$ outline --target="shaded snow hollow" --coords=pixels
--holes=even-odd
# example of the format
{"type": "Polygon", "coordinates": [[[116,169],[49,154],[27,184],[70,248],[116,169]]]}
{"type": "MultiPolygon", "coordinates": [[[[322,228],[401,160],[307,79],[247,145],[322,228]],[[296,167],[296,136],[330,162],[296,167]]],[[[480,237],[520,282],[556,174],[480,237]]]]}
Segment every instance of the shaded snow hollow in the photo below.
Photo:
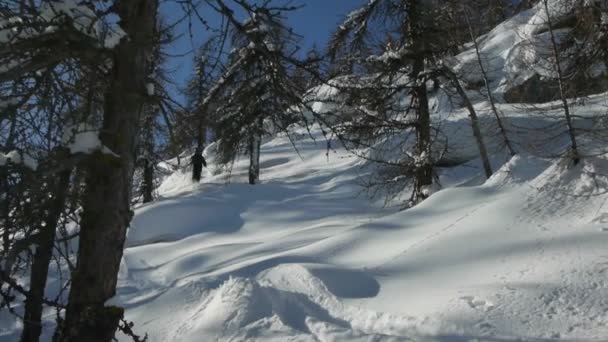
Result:
{"type": "Polygon", "coordinates": [[[608,162],[598,159],[587,159],[572,169],[558,162],[518,155],[507,162],[482,186],[478,162],[440,171],[442,183],[449,186],[415,208],[402,212],[376,206],[361,194],[357,181],[367,173],[361,162],[340,149],[327,153],[319,130],[313,130],[317,143],[303,134],[297,144],[301,156],[295,153],[287,137],[278,137],[264,142],[262,149],[262,184],[254,186],[243,184],[247,171],[245,159],[234,165],[231,184],[224,184],[226,175],[214,169],[212,147],[207,152],[211,170],[200,185],[192,185],[184,173],[173,174],[161,185],[161,200],[138,208],[128,239],[116,301],[127,308],[127,318],[135,322],[137,332],[147,332],[151,341],[426,341],[603,340],[608,334],[608,217],[605,213],[607,178],[603,174],[608,162]]]}

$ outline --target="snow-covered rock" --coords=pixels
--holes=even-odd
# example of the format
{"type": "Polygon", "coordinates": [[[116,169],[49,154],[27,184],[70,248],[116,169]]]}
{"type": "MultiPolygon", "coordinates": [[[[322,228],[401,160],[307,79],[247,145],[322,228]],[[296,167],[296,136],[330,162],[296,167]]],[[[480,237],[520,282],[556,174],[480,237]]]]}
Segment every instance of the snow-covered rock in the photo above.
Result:
{"type": "MultiPolygon", "coordinates": [[[[533,8],[519,13],[477,39],[479,53],[492,90],[500,100],[504,95],[509,102],[544,102],[556,99],[557,88],[555,80],[557,76],[548,24],[548,17],[543,1],[539,1],[533,8]],[[542,87],[550,87],[552,91],[542,93],[542,87]]],[[[595,4],[572,0],[548,0],[548,8],[556,42],[560,45],[573,29],[572,23],[578,23],[574,8],[578,6],[589,7],[595,4]]],[[[472,43],[469,48],[447,62],[468,83],[472,85],[483,84],[483,75],[479,65],[476,48],[472,43]]],[[[588,65],[576,64],[579,72],[588,75],[587,79],[596,82],[588,87],[579,81],[577,88],[581,94],[598,93],[606,90],[608,85],[601,82],[606,67],[601,59],[588,65]],[[584,67],[590,70],[580,70],[584,67]]],[[[590,49],[590,47],[583,47],[582,42],[575,41],[559,47],[560,53],[566,54],[564,49],[574,52],[578,49],[590,49]]],[[[562,65],[563,71],[578,62],[574,59],[563,56],[562,65]]]]}

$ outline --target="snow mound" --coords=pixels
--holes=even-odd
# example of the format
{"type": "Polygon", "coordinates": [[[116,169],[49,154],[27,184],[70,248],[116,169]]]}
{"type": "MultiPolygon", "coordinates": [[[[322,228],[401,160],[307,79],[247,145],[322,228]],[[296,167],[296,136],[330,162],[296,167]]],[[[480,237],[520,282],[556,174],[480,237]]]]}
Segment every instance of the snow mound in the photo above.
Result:
{"type": "Polygon", "coordinates": [[[177,331],[188,331],[184,336],[175,336],[184,341],[199,341],[201,335],[214,339],[225,337],[229,338],[240,333],[243,328],[269,315],[272,311],[272,307],[269,302],[267,296],[258,284],[248,279],[231,278],[216,289],[200,310],[177,331]]]}
{"type": "MultiPolygon", "coordinates": [[[[372,332],[374,327],[362,324],[365,320],[378,315],[344,307],[333,295],[319,278],[315,277],[306,266],[295,264],[277,266],[264,272],[254,279],[230,277],[204,299],[201,306],[197,308],[189,319],[176,329],[175,337],[181,341],[200,341],[201,336],[214,340],[222,341],[245,340],[251,341],[264,340],[333,341],[359,340],[364,341],[406,341],[405,336],[398,337],[372,332]],[[352,324],[361,325],[356,328],[352,324]]],[[[393,323],[399,321],[394,316],[393,323]]]]}
{"type": "Polygon", "coordinates": [[[491,187],[494,186],[500,186],[520,184],[533,180],[549,167],[552,163],[548,160],[542,159],[527,155],[518,155],[514,156],[498,170],[486,181],[485,186],[491,187]]]}
{"type": "Polygon", "coordinates": [[[583,225],[595,222],[600,222],[605,215],[606,207],[605,205],[608,201],[608,176],[605,172],[608,168],[608,161],[603,158],[585,158],[577,165],[572,165],[570,158],[555,163],[530,183],[531,195],[527,211],[542,219],[545,224],[567,222],[571,225],[583,225]],[[550,197],[551,201],[543,201],[550,197]]]}

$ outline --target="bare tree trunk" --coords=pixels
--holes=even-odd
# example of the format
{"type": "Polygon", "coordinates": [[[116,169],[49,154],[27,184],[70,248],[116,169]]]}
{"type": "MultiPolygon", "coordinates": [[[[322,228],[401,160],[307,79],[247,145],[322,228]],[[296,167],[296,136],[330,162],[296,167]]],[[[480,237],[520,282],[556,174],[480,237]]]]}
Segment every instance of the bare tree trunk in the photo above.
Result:
{"type": "Polygon", "coordinates": [[[426,83],[420,76],[424,71],[425,66],[424,43],[419,24],[421,20],[417,0],[411,0],[409,3],[409,17],[407,21],[409,36],[414,56],[412,70],[409,76],[410,80],[414,85],[411,93],[416,101],[417,129],[416,155],[420,159],[416,165],[413,198],[414,205],[428,196],[424,190],[433,183],[433,166],[431,160],[431,134],[430,113],[428,105],[428,97],[426,83]]]}
{"type": "Polygon", "coordinates": [[[428,96],[425,82],[422,82],[422,85],[415,86],[414,93],[417,103],[417,142],[416,151],[421,160],[421,164],[417,165],[415,181],[415,203],[428,197],[424,189],[432,184],[433,180],[433,170],[430,152],[431,140],[430,117],[430,113],[428,105],[428,96]]]}
{"type": "MultiPolygon", "coordinates": [[[[8,254],[11,246],[11,231],[13,231],[12,226],[10,214],[11,210],[11,195],[9,191],[9,176],[8,171],[4,168],[0,168],[0,190],[3,195],[2,208],[2,254],[5,258],[8,254]]],[[[7,268],[7,265],[4,265],[5,271],[10,273],[10,269],[7,268]]]]}
{"type": "Polygon", "coordinates": [[[156,18],[158,2],[154,0],[117,0],[114,6],[120,18],[119,22],[128,37],[121,40],[115,51],[114,64],[105,100],[103,126],[100,135],[101,142],[121,157],[117,158],[99,154],[93,155],[89,166],[82,214],[77,264],[73,275],[65,319],[55,333],[55,341],[68,342],[111,342],[125,310],[119,307],[105,306],[105,302],[115,295],[119,265],[122,257],[127,228],[133,215],[130,206],[131,187],[136,153],[140,118],[146,99],[146,78],[156,37],[156,18]]]}
{"type": "Polygon", "coordinates": [[[488,77],[483,62],[477,39],[473,31],[472,25],[467,14],[465,15],[471,39],[473,42],[476,54],[478,64],[480,68],[484,82],[487,94],[488,99],[490,103],[492,111],[497,121],[498,127],[504,143],[508,150],[510,155],[514,156],[516,153],[509,139],[507,134],[506,129],[498,112],[495,102],[494,97],[491,90],[488,77]]]}
{"type": "Polygon", "coordinates": [[[452,71],[444,67],[443,71],[449,78],[459,94],[464,103],[465,106],[469,112],[469,116],[471,120],[471,125],[475,139],[477,144],[484,169],[486,178],[490,178],[493,173],[486,148],[481,131],[479,123],[479,120],[474,107],[471,102],[457,77],[452,71]]]}
{"type": "MultiPolygon", "coordinates": [[[[0,190],[4,195],[2,212],[3,216],[2,219],[3,223],[2,242],[2,252],[5,256],[9,253],[11,242],[10,234],[13,231],[10,216],[11,207],[10,209],[9,181],[9,172],[4,168],[0,168],[0,190]]],[[[9,151],[13,149],[17,133],[17,113],[16,109],[8,107],[7,111],[10,116],[10,126],[5,147],[9,151]]],[[[10,273],[11,269],[5,266],[5,271],[10,273]]]]}
{"type": "Polygon", "coordinates": [[[202,171],[204,164],[204,158],[202,154],[203,152],[205,140],[205,130],[203,126],[201,121],[199,121],[199,124],[197,136],[197,147],[194,155],[192,161],[192,179],[196,182],[200,182],[202,175],[202,171]]]}
{"type": "Polygon", "coordinates": [[[142,186],[143,203],[148,203],[153,201],[154,181],[154,166],[147,156],[144,160],[143,171],[143,188],[142,186]]]}
{"type": "Polygon", "coordinates": [[[61,215],[65,207],[66,200],[71,174],[71,170],[67,170],[59,173],[59,178],[51,189],[54,196],[50,201],[48,209],[48,216],[45,218],[46,226],[42,228],[36,240],[38,245],[35,252],[30,272],[30,282],[29,293],[25,301],[24,322],[24,326],[21,338],[21,342],[38,342],[42,329],[41,319],[43,309],[44,293],[46,286],[49,266],[52,258],[55,239],[57,228],[60,223],[61,215]]]}
{"type": "Polygon", "coordinates": [[[555,37],[552,24],[548,6],[548,0],[543,0],[543,3],[547,17],[547,24],[550,35],[553,54],[555,59],[555,66],[558,78],[558,83],[560,95],[566,121],[568,132],[571,142],[571,157],[575,165],[580,161],[580,155],[578,149],[575,130],[573,126],[568,102],[565,91],[563,71],[561,65],[561,60],[559,52],[559,48],[555,37]]]}
{"type": "Polygon", "coordinates": [[[156,108],[152,106],[146,106],[143,116],[142,125],[142,133],[140,136],[142,140],[140,144],[140,157],[142,161],[142,180],[141,184],[142,202],[145,203],[153,202],[155,162],[155,147],[154,126],[156,108]]]}
{"type": "MultiPolygon", "coordinates": [[[[251,134],[249,141],[249,154],[250,158],[249,173],[249,184],[253,185],[259,183],[260,167],[260,159],[261,137],[261,127],[256,127],[255,131],[251,134]]],[[[261,123],[258,124],[261,125],[261,123]]]]}

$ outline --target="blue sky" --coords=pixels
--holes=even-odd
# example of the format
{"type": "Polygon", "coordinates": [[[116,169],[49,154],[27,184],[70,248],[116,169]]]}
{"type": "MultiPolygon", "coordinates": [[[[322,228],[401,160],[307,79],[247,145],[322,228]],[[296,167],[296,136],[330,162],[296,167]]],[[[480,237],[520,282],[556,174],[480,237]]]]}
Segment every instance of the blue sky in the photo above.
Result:
{"type": "Polygon", "coordinates": [[[341,22],[345,15],[365,2],[364,0],[302,0],[301,2],[305,7],[298,11],[289,14],[288,20],[296,32],[304,37],[304,43],[306,47],[310,47],[314,41],[320,48],[324,46],[329,36],[341,22]]]}
{"type": "MultiPolygon", "coordinates": [[[[324,48],[330,35],[348,12],[366,2],[368,0],[298,0],[294,3],[305,5],[301,9],[287,14],[287,20],[296,33],[302,36],[302,48],[305,52],[315,43],[320,50],[324,48]]],[[[193,29],[195,41],[191,41],[189,35],[185,35],[165,51],[175,55],[186,55],[170,58],[168,68],[176,82],[181,86],[187,81],[192,71],[192,49],[203,41],[206,34],[202,28],[195,25],[193,29]]],[[[164,18],[169,22],[182,11],[174,5],[166,5],[161,10],[164,18]]],[[[209,17],[204,19],[214,22],[218,20],[218,15],[214,13],[209,13],[209,17]]],[[[183,27],[176,29],[176,33],[187,33],[187,25],[182,25],[183,27]]]]}

